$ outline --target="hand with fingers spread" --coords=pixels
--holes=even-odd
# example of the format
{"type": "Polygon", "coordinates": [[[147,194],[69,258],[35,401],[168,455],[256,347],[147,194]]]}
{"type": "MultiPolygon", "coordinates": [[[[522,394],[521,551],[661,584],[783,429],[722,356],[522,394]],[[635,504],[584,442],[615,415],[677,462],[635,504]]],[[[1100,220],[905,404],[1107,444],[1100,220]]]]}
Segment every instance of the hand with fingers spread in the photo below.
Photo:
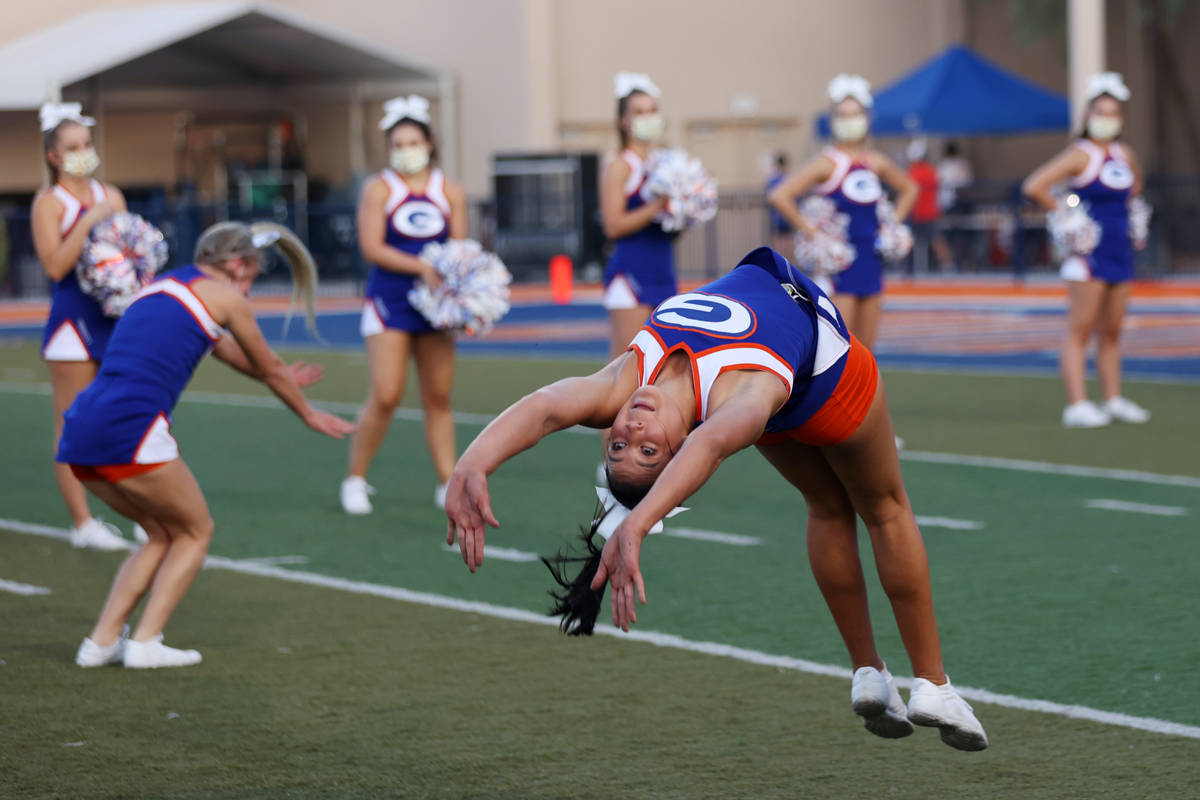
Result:
{"type": "Polygon", "coordinates": [[[486,526],[500,527],[500,523],[492,512],[486,474],[483,470],[472,468],[460,461],[447,485],[445,509],[448,521],[446,542],[452,546],[457,538],[464,562],[473,574],[483,562],[486,526]]]}
{"type": "Polygon", "coordinates": [[[329,413],[313,409],[305,419],[306,424],[314,431],[338,439],[342,439],[347,435],[354,433],[357,429],[357,425],[350,421],[329,413]]]}
{"type": "Polygon", "coordinates": [[[287,366],[288,371],[297,385],[302,388],[313,384],[319,381],[323,376],[324,369],[321,365],[308,363],[302,360],[299,360],[287,366]]]}
{"type": "Polygon", "coordinates": [[[641,544],[647,532],[636,530],[626,520],[616,530],[605,545],[598,570],[591,584],[591,589],[595,591],[601,590],[607,580],[611,586],[612,617],[614,625],[628,633],[630,625],[636,623],[636,602],[646,605],[646,598],[644,584],[639,564],[641,544]]]}

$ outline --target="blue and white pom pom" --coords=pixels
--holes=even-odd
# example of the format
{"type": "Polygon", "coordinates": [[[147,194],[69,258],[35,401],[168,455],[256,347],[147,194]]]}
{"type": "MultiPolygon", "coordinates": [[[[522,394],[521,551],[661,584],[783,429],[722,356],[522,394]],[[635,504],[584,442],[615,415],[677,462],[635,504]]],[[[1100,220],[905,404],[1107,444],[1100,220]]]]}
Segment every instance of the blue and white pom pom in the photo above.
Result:
{"type": "Polygon", "coordinates": [[[120,317],[133,299],[134,295],[150,282],[168,258],[168,247],[161,232],[138,215],[126,212],[118,212],[96,224],[90,232],[76,267],[76,275],[81,288],[99,303],[107,316],[120,317]]]}
{"type": "Polygon", "coordinates": [[[897,220],[893,205],[886,199],[882,199],[877,202],[876,208],[879,227],[876,240],[876,249],[885,261],[898,261],[907,257],[913,248],[914,241],[911,229],[905,224],[897,220]]]}
{"type": "Polygon", "coordinates": [[[1129,236],[1139,247],[1143,247],[1148,240],[1153,208],[1140,194],[1129,201],[1129,236]]]}
{"type": "Polygon", "coordinates": [[[465,239],[426,244],[418,257],[434,265],[444,282],[434,291],[420,281],[408,294],[409,303],[437,329],[467,332],[471,335],[478,335],[487,331],[510,310],[509,294],[510,274],[498,256],[483,249],[477,241],[465,239]]]}
{"type": "Polygon", "coordinates": [[[1098,244],[1101,236],[1101,227],[1087,212],[1087,208],[1076,195],[1071,195],[1058,203],[1058,207],[1047,215],[1047,230],[1059,258],[1064,260],[1074,255],[1089,255],[1098,244]]]}
{"type": "Polygon", "coordinates": [[[849,216],[839,212],[834,202],[825,196],[811,195],[802,200],[799,212],[821,235],[813,237],[798,232],[795,239],[795,257],[799,267],[817,275],[826,276],[843,271],[852,264],[857,255],[856,249],[847,240],[849,216]]]}
{"type": "Polygon", "coordinates": [[[659,149],[652,152],[648,160],[646,180],[641,191],[642,197],[647,200],[662,197],[668,198],[666,209],[655,219],[665,232],[675,232],[712,220],[716,215],[718,207],[718,192],[717,181],[704,168],[699,160],[681,149],[659,149]]]}

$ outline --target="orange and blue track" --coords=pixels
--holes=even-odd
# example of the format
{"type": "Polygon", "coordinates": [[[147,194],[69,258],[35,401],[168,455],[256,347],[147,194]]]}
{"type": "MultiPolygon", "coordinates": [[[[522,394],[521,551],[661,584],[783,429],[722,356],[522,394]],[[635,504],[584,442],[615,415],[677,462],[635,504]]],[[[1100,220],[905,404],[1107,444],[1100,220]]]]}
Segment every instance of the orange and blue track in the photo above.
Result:
{"type": "MultiPolygon", "coordinates": [[[[1058,349],[1065,326],[1066,291],[1061,283],[1025,284],[997,281],[945,281],[892,282],[888,288],[876,355],[884,367],[1007,372],[1043,372],[1056,370],[1058,349]]],[[[602,359],[608,352],[607,314],[600,304],[599,286],[580,286],[570,304],[553,304],[548,287],[524,284],[514,288],[512,312],[485,336],[460,338],[460,351],[465,355],[501,355],[519,357],[580,357],[602,359]]],[[[1122,340],[1124,370],[1130,377],[1200,380],[1200,280],[1135,282],[1122,340]]],[[[285,329],[288,302],[285,298],[265,297],[253,301],[265,334],[275,346],[360,349],[359,320],[361,301],[351,297],[325,297],[318,303],[319,340],[310,335],[297,317],[285,329]]],[[[0,303],[0,340],[37,339],[48,308],[43,301],[0,303]]]]}

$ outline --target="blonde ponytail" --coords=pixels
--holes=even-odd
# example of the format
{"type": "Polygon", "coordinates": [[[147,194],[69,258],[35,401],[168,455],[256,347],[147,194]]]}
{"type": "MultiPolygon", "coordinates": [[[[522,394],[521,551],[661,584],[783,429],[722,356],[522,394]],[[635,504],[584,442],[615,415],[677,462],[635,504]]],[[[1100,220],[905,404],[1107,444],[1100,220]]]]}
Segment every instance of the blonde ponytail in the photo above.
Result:
{"type": "Polygon", "coordinates": [[[280,249],[288,263],[291,270],[293,281],[293,289],[288,312],[283,329],[287,330],[299,300],[303,299],[305,307],[306,326],[313,336],[320,340],[316,325],[315,302],[318,281],[317,266],[311,254],[301,240],[288,228],[273,222],[256,222],[249,225],[252,237],[257,241],[260,237],[274,239],[273,244],[280,249]]]}

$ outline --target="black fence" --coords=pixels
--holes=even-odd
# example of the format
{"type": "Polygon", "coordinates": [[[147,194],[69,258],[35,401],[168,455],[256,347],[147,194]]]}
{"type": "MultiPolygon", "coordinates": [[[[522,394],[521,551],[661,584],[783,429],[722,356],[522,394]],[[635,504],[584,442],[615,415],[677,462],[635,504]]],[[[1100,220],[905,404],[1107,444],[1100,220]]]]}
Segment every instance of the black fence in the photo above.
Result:
{"type": "MultiPolygon", "coordinates": [[[[951,254],[950,263],[937,265],[927,252],[897,267],[912,272],[1022,277],[1056,270],[1041,216],[1019,201],[1019,185],[995,183],[975,185],[955,210],[934,224],[934,235],[944,237],[951,254]]],[[[772,238],[765,199],[761,192],[725,192],[720,197],[720,211],[711,223],[684,232],[677,241],[677,263],[681,279],[703,279],[721,274],[752,249],[768,242],[787,251],[791,247],[786,238],[772,238]]],[[[1194,178],[1151,179],[1145,194],[1155,209],[1150,247],[1138,256],[1138,275],[1147,278],[1200,273],[1200,181],[1194,178]]],[[[172,267],[188,263],[197,237],[209,224],[228,218],[271,219],[297,229],[296,206],[282,203],[245,213],[233,207],[169,200],[161,190],[127,191],[130,209],[162,229],[170,244],[172,267]]],[[[307,204],[301,229],[307,231],[307,241],[320,267],[323,282],[347,292],[358,291],[368,269],[357,248],[354,205],[348,202],[319,202],[307,204]]],[[[0,295],[11,297],[45,297],[49,285],[35,255],[30,229],[29,196],[0,197],[0,295]]],[[[472,200],[470,207],[470,234],[491,249],[496,243],[496,212],[491,200],[472,200]]],[[[545,280],[547,267],[525,266],[516,277],[529,281],[545,280]]],[[[580,280],[600,280],[600,264],[579,264],[580,280]]],[[[276,265],[267,270],[267,280],[286,280],[286,270],[276,265]]]]}

